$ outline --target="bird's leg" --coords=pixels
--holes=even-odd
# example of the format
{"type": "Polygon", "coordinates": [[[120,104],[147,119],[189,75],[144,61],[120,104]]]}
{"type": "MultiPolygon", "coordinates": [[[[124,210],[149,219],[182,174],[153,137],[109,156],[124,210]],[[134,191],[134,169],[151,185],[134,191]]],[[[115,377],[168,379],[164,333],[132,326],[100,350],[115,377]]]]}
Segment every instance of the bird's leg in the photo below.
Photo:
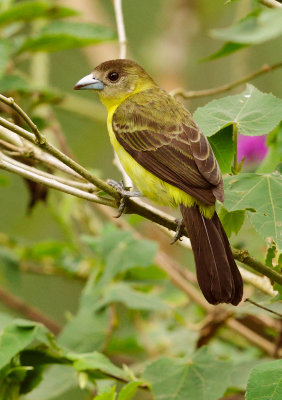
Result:
{"type": "Polygon", "coordinates": [[[117,182],[111,179],[107,180],[108,181],[106,182],[111,186],[119,193],[121,197],[117,216],[116,214],[115,218],[119,218],[123,213],[125,209],[128,199],[132,197],[138,197],[142,196],[141,192],[137,191],[133,191],[129,190],[132,188],[128,187],[125,187],[123,181],[117,182]]]}
{"type": "Polygon", "coordinates": [[[171,243],[170,244],[172,245],[178,241],[182,241],[182,237],[184,228],[185,228],[184,221],[183,219],[176,219],[177,224],[177,228],[176,229],[175,234],[171,243]]]}

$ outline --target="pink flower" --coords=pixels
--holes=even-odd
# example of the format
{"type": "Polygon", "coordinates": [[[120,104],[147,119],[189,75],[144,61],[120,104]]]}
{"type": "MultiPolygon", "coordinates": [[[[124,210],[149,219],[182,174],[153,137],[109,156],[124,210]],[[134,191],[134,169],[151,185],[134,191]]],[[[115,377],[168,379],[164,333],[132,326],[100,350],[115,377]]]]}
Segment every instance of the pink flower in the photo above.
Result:
{"type": "Polygon", "coordinates": [[[240,162],[244,156],[245,158],[245,163],[257,163],[265,158],[268,150],[266,144],[266,136],[250,136],[238,135],[238,162],[240,162]]]}

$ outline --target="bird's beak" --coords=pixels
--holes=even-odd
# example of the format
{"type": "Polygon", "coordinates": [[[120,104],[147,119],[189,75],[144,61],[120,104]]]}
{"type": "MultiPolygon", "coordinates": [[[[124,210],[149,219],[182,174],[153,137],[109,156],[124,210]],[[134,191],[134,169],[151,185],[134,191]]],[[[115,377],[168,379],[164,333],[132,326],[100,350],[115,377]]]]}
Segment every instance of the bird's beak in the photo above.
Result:
{"type": "Polygon", "coordinates": [[[104,87],[103,83],[99,80],[94,78],[92,74],[89,74],[78,81],[74,87],[75,90],[82,90],[91,89],[98,90],[102,90],[104,87]]]}

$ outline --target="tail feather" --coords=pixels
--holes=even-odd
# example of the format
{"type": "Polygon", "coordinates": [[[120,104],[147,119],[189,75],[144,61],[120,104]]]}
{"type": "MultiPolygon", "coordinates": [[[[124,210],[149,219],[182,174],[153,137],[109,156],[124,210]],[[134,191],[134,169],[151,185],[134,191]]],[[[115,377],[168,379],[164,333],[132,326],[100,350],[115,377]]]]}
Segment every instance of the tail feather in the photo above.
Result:
{"type": "Polygon", "coordinates": [[[195,260],[198,283],[207,301],[212,304],[225,303],[229,303],[236,305],[241,301],[243,292],[243,284],[241,276],[233,257],[227,236],[216,213],[211,219],[205,218],[200,212],[198,207],[186,207],[181,204],[181,210],[186,228],[189,234],[195,260]]]}

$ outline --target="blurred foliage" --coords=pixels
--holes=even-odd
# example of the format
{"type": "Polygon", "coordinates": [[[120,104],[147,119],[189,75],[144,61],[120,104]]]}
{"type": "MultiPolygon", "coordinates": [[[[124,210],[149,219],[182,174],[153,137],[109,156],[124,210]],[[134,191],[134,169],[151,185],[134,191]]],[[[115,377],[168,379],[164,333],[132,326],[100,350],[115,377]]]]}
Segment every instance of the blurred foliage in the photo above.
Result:
{"type": "MultiPolygon", "coordinates": [[[[197,349],[197,343],[213,315],[209,315],[176,287],[154,261],[159,245],[150,239],[138,239],[131,233],[106,222],[99,210],[80,200],[61,193],[49,193],[45,204],[37,201],[30,215],[26,216],[27,190],[22,180],[0,173],[1,204],[0,219],[0,284],[59,320],[61,332],[56,338],[42,324],[14,317],[21,309],[3,307],[0,316],[0,400],[71,400],[190,399],[216,400],[224,396],[239,395],[246,390],[246,399],[280,399],[282,395],[281,380],[282,367],[281,360],[266,360],[263,351],[222,325],[214,329],[207,346],[197,349]]],[[[104,149],[105,125],[103,108],[88,94],[70,94],[72,85],[92,67],[93,55],[76,49],[95,44],[96,63],[109,52],[108,47],[116,38],[112,5],[110,0],[95,4],[103,24],[83,20],[83,14],[54,0],[1,0],[0,5],[0,92],[15,99],[25,109],[47,137],[65,151],[74,152],[82,163],[101,168],[97,173],[106,177],[116,173],[111,165],[112,153],[104,149]],[[71,148],[61,140],[65,133],[71,148]],[[100,131],[93,139],[93,130],[100,131]]],[[[255,68],[261,63],[274,62],[277,55],[275,44],[281,34],[281,9],[266,9],[259,1],[253,1],[249,10],[242,0],[224,6],[222,1],[202,0],[198,2],[168,1],[140,2],[124,0],[124,11],[131,54],[169,88],[180,84],[178,78],[184,70],[186,78],[200,87],[236,78],[246,63],[255,68]],[[211,36],[225,42],[221,50],[216,50],[216,44],[207,37],[207,29],[219,26],[221,22],[231,26],[211,30],[211,36]],[[195,59],[216,60],[215,64],[195,63],[195,59]],[[182,24],[181,15],[191,22],[182,24]]],[[[193,102],[195,120],[209,138],[225,178],[226,201],[219,211],[223,225],[237,247],[246,247],[271,268],[281,271],[281,170],[281,129],[282,101],[265,89],[271,81],[275,95],[279,93],[279,79],[265,77],[260,86],[264,93],[250,84],[241,93],[210,101],[203,100],[193,102]],[[268,154],[263,162],[246,173],[244,161],[235,165],[237,133],[250,136],[267,135],[268,154]]],[[[244,304],[233,312],[238,318],[247,319],[246,325],[261,337],[279,345],[278,321],[263,310],[244,304]],[[254,322],[257,314],[266,322],[257,327],[254,322]]],[[[280,311],[282,287],[275,283],[276,296],[265,295],[251,285],[247,285],[246,292],[268,307],[280,311]]],[[[132,217],[123,217],[148,238],[154,237],[151,227],[132,217]]],[[[25,127],[16,114],[0,103],[0,114],[25,127]]],[[[175,249],[167,252],[174,258],[187,260],[187,254],[175,249]]],[[[89,10],[90,19],[94,21],[94,13],[89,10]]],[[[167,248],[167,240],[160,243],[167,248]]]]}

